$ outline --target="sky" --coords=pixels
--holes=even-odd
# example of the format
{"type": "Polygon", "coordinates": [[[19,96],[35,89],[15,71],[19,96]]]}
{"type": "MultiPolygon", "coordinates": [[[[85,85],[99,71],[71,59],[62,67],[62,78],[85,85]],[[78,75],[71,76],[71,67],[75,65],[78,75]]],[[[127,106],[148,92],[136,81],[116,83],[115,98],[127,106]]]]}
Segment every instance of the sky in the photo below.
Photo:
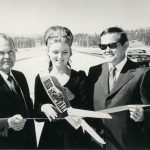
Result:
{"type": "Polygon", "coordinates": [[[122,27],[123,29],[127,30],[150,27],[150,0],[0,0],[0,32],[11,34],[20,35],[32,36],[37,35],[43,35],[47,28],[54,25],[59,25],[68,27],[74,34],[81,33],[85,33],[92,34],[99,33],[107,27],[116,26],[122,27]]]}

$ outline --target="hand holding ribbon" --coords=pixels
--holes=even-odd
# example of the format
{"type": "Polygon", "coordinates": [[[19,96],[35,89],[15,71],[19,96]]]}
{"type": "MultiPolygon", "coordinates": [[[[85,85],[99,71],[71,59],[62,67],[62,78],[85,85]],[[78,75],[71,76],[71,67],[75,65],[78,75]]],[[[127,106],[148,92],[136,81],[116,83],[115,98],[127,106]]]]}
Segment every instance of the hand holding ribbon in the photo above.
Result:
{"type": "Polygon", "coordinates": [[[53,108],[55,107],[51,104],[45,104],[41,106],[41,111],[45,113],[45,114],[49,120],[49,121],[53,121],[51,120],[54,119],[57,117],[57,113],[53,108]]]}
{"type": "MultiPolygon", "coordinates": [[[[57,109],[59,113],[62,113],[67,112],[69,116],[65,117],[66,121],[76,129],[78,129],[80,126],[92,136],[95,140],[101,144],[105,144],[104,140],[81,118],[85,117],[100,118],[112,119],[110,118],[112,117],[108,114],[99,112],[96,112],[84,110],[72,108],[69,102],[67,95],[69,95],[70,94],[66,94],[66,90],[63,88],[55,77],[52,77],[48,74],[42,74],[41,72],[40,76],[43,86],[46,92],[57,109]]],[[[54,115],[53,113],[53,117],[55,117],[54,115]]]]}
{"type": "Polygon", "coordinates": [[[9,118],[8,119],[8,124],[9,128],[11,128],[16,131],[19,131],[23,129],[26,121],[26,119],[22,119],[24,118],[19,114],[17,114],[9,118]]]}

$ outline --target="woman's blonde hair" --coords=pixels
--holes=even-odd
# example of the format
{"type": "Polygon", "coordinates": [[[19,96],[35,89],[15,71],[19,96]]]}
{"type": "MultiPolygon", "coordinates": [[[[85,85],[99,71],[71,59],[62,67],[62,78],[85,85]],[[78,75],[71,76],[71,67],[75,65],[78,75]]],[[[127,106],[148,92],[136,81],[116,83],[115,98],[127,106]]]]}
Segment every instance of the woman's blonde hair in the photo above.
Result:
{"type": "MultiPolygon", "coordinates": [[[[61,42],[65,42],[70,48],[70,53],[72,56],[71,46],[73,42],[73,36],[71,32],[68,28],[60,26],[53,26],[49,28],[48,28],[45,33],[44,36],[44,41],[47,47],[48,46],[49,46],[54,43],[61,42]]],[[[51,71],[53,66],[52,63],[52,62],[50,59],[49,66],[48,70],[51,71]]],[[[71,66],[69,62],[68,63],[67,65],[71,68],[71,66]]]]}
{"type": "Polygon", "coordinates": [[[73,40],[73,36],[71,32],[68,28],[60,26],[53,26],[49,28],[48,28],[45,33],[44,36],[44,41],[47,46],[52,43],[57,42],[64,42],[68,44],[70,47],[72,44],[73,40]]]}

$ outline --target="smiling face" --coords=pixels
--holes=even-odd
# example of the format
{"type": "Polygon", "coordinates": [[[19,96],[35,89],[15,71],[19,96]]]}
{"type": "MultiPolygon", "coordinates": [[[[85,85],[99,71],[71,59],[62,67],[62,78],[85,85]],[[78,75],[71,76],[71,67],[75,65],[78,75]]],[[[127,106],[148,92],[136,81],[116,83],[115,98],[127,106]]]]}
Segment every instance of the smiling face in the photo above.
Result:
{"type": "Polygon", "coordinates": [[[49,44],[48,51],[48,56],[49,56],[51,61],[52,61],[53,66],[58,67],[66,67],[68,62],[71,55],[71,50],[69,46],[67,46],[69,45],[63,42],[57,42],[55,43],[54,43],[50,45],[49,44]]]}
{"type": "Polygon", "coordinates": [[[109,47],[108,45],[106,50],[105,50],[104,54],[103,54],[105,58],[106,58],[108,62],[114,64],[112,65],[116,65],[122,61],[125,57],[125,55],[127,47],[127,43],[123,44],[123,45],[119,42],[118,42],[120,39],[120,34],[118,33],[106,33],[108,34],[104,34],[101,38],[101,44],[105,44],[105,45],[113,43],[116,43],[116,48],[109,48],[109,47]]]}
{"type": "Polygon", "coordinates": [[[14,47],[13,43],[10,43],[12,42],[8,40],[3,38],[0,38],[0,70],[1,70],[6,73],[8,73],[13,66],[14,66],[16,59],[16,51],[14,47]]]}

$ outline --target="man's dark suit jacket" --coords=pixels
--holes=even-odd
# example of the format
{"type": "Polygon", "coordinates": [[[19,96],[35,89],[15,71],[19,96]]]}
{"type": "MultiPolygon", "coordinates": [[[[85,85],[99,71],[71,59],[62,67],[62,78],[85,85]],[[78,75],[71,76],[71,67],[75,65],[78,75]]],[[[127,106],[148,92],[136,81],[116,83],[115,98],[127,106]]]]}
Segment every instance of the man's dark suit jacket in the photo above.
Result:
{"type": "Polygon", "coordinates": [[[20,72],[13,70],[12,69],[12,74],[13,74],[16,80],[20,86],[22,90],[24,97],[24,99],[21,97],[16,96],[10,89],[0,74],[0,118],[4,118],[5,119],[0,119],[0,148],[4,149],[5,148],[10,148],[8,149],[17,148],[36,148],[35,129],[33,120],[27,120],[25,124],[24,129],[19,131],[15,131],[12,129],[8,129],[7,119],[5,118],[11,117],[17,114],[21,114],[24,118],[29,117],[33,117],[33,105],[29,94],[29,90],[27,82],[24,75],[20,72]]]}
{"type": "MultiPolygon", "coordinates": [[[[101,64],[90,68],[88,78],[88,93],[89,93],[88,97],[91,102],[90,104],[93,106],[94,110],[102,110],[108,108],[125,105],[134,104],[145,104],[149,103],[147,99],[141,99],[141,92],[140,87],[143,76],[146,69],[147,68],[138,68],[137,64],[128,60],[127,61],[120,74],[118,79],[111,92],[109,94],[108,87],[108,63],[101,64]]],[[[145,143],[145,135],[144,131],[142,127],[142,123],[138,123],[130,119],[130,115],[129,111],[124,111],[122,112],[112,114],[112,120],[102,120],[103,123],[105,127],[106,131],[110,132],[109,137],[107,134],[106,139],[107,137],[106,142],[107,142],[106,147],[108,149],[113,149],[113,150],[118,148],[123,149],[143,149],[146,144],[145,143]]],[[[101,126],[97,123],[97,128],[101,126]]]]}

